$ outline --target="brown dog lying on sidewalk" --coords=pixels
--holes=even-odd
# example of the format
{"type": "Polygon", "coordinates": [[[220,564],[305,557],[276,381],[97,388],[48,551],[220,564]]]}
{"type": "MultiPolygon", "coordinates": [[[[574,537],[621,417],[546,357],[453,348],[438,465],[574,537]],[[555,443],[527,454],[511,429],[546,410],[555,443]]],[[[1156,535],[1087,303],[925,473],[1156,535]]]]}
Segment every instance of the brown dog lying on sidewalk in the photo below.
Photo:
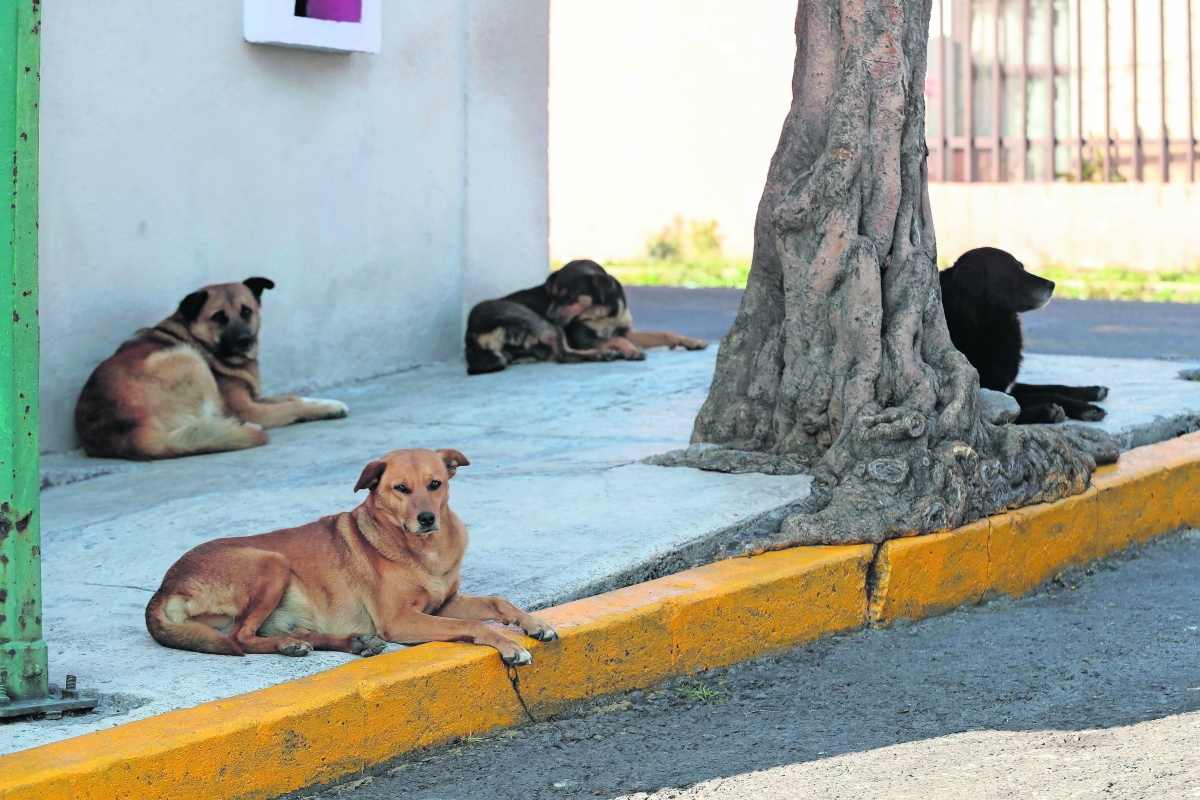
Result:
{"type": "Polygon", "coordinates": [[[262,291],[275,287],[270,279],[254,277],[240,283],[210,285],[185,297],[175,313],[152,328],[141,330],[96,368],[83,388],[75,409],[75,429],[88,456],[148,460],[242,449],[265,444],[269,440],[264,430],[298,422],[345,417],[348,408],[340,401],[311,399],[288,395],[261,398],[257,348],[262,291]]]}
{"type": "Polygon", "coordinates": [[[213,654],[275,653],[302,657],[315,648],[371,656],[382,651],[386,642],[415,643],[434,641],[464,642],[495,647],[507,665],[531,664],[530,652],[502,632],[483,623],[487,619],[518,625],[531,637],[544,642],[558,638],[550,625],[499,597],[476,597],[459,594],[460,567],[468,545],[467,529],[448,505],[448,483],[459,467],[470,463],[458,450],[395,450],[365,466],[354,490],[369,489],[369,496],[357,508],[298,527],[254,536],[220,539],[193,548],[171,567],[146,609],[146,625],[153,638],[164,646],[213,654]]]}
{"type": "Polygon", "coordinates": [[[563,362],[626,360],[641,360],[646,357],[642,348],[660,346],[698,350],[707,347],[707,341],[663,331],[640,331],[633,329],[633,321],[621,283],[592,260],[574,260],[552,273],[542,285],[519,291],[499,299],[480,302],[469,313],[465,338],[465,352],[469,375],[501,371],[511,364],[552,360],[563,362]]]}

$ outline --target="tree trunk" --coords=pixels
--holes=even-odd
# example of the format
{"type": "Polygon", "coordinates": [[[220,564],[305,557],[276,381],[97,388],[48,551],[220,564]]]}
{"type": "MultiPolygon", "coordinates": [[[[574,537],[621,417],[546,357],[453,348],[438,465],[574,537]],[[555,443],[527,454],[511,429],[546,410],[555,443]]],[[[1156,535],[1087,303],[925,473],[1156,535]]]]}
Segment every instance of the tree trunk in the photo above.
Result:
{"type": "Polygon", "coordinates": [[[699,415],[683,463],[724,471],[809,472],[815,476],[813,512],[788,517],[776,538],[753,543],[759,549],[791,545],[881,541],[899,535],[951,528],[1003,509],[1065,497],[1086,490],[1097,460],[1115,461],[1118,449],[1114,439],[1088,428],[994,425],[981,419],[978,373],[951,344],[942,310],[934,231],[928,198],[923,94],[931,0],[800,0],[796,23],[797,51],[791,104],[758,210],[752,268],[738,317],[721,346],[710,394],[699,415]]]}

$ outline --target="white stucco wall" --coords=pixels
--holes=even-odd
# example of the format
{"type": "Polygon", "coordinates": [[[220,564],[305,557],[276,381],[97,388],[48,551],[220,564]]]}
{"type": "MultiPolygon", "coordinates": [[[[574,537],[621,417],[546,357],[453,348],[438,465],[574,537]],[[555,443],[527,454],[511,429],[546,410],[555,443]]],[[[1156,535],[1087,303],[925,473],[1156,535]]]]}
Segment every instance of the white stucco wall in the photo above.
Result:
{"type": "Polygon", "coordinates": [[[678,215],[688,219],[718,220],[728,255],[750,255],[755,215],[767,172],[791,100],[796,0],[553,0],[551,18],[550,153],[551,253],[555,259],[636,257],[645,254],[646,239],[678,215]]]}
{"type": "Polygon", "coordinates": [[[463,309],[466,314],[475,303],[545,281],[549,262],[548,150],[549,0],[471,0],[469,7],[470,74],[468,78],[467,211],[463,309]]]}
{"type": "Polygon", "coordinates": [[[267,391],[309,389],[459,355],[465,305],[495,289],[525,286],[546,274],[548,227],[546,173],[548,0],[386,0],[382,50],[378,55],[322,53],[248,44],[242,39],[242,0],[156,3],[113,0],[105,3],[54,3],[45,5],[42,51],[41,204],[42,443],[50,452],[75,446],[71,417],[77,393],[91,370],[136,330],[170,314],[183,296],[201,285],[264,274],[278,284],[263,300],[262,371],[267,391]]]}
{"type": "Polygon", "coordinates": [[[1145,271],[1200,268],[1200,187],[1186,184],[1130,183],[978,184],[936,183],[929,186],[940,260],[952,262],[967,249],[990,245],[1010,251],[1028,266],[1057,265],[1091,268],[1110,265],[1145,271]]]}

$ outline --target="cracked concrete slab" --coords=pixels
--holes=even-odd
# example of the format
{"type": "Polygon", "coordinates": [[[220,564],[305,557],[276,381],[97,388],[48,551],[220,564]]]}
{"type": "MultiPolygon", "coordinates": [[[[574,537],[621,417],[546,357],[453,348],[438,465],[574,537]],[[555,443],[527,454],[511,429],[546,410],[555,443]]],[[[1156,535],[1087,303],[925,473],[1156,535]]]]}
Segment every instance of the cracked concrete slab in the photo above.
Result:
{"type": "Polygon", "coordinates": [[[808,495],[809,477],[736,476],[645,466],[640,458],[685,444],[711,378],[716,350],[698,353],[659,351],[640,363],[525,366],[494,375],[467,378],[462,364],[439,364],[325,392],[350,404],[351,417],[271,431],[271,444],[254,450],[145,464],[86,459],[76,454],[44,456],[43,546],[44,616],[53,683],[75,673],[82,689],[101,693],[100,712],[64,720],[0,724],[0,754],[144,717],[281,683],[351,660],[346,654],[315,653],[306,658],[209,656],[165,649],[149,638],[143,623],[144,606],[169,565],[188,549],[211,538],[256,533],[301,523],[357,505],[353,487],[364,464],[388,450],[407,446],[456,447],[473,461],[451,483],[452,506],[468,525],[472,541],[463,570],[463,591],[503,595],[530,608],[542,607],[676,570],[682,557],[701,558],[703,549],[766,516],[778,523],[780,509],[808,495]]]}
{"type": "MultiPolygon", "coordinates": [[[[144,465],[86,458],[75,452],[43,458],[44,615],[53,683],[75,673],[82,689],[101,694],[101,709],[83,718],[0,724],[0,754],[303,677],[351,659],[343,654],[315,653],[304,660],[266,656],[235,659],[168,650],[151,641],[143,626],[143,607],[168,566],[190,547],[212,538],[261,532],[304,522],[357,504],[352,490],[362,465],[387,450],[405,446],[456,447],[473,461],[453,480],[452,504],[471,530],[472,544],[464,568],[464,592],[501,594],[534,609],[684,568],[754,527],[776,525],[790,507],[808,497],[809,476],[730,475],[640,465],[641,458],[686,445],[694,417],[706,395],[717,355],[714,348],[700,353],[654,351],[641,363],[521,366],[496,375],[467,377],[461,363],[438,364],[323,392],[350,405],[350,418],[273,430],[268,447],[144,465]]],[[[1176,373],[1200,364],[1030,355],[1022,380],[1108,384],[1110,418],[1101,425],[1137,445],[1196,429],[1200,414],[1200,383],[1177,380],[1176,373]]]]}

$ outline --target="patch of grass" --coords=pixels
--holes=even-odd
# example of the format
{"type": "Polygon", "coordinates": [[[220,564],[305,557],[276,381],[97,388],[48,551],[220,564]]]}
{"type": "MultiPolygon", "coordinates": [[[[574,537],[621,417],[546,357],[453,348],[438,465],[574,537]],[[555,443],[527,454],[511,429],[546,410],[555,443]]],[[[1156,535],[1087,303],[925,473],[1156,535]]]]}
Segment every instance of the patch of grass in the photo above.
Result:
{"type": "Polygon", "coordinates": [[[605,269],[625,284],[648,286],[679,286],[691,288],[745,288],[751,261],[747,258],[728,258],[722,254],[723,237],[717,221],[684,220],[677,216],[657,234],[647,240],[645,256],[627,261],[605,263],[605,269]]]}
{"type": "Polygon", "coordinates": [[[1055,281],[1055,296],[1063,298],[1151,302],[1178,302],[1187,303],[1200,302],[1200,269],[1192,269],[1151,272],[1140,272],[1117,266],[1109,266],[1092,269],[1071,268],[1060,264],[1052,264],[1029,271],[1055,281]]]}
{"type": "MultiPolygon", "coordinates": [[[[627,286],[670,286],[690,288],[745,288],[752,260],[727,256],[722,253],[723,237],[716,221],[685,220],[678,216],[647,240],[644,255],[626,260],[605,262],[604,268],[627,286]]],[[[1061,298],[1153,302],[1200,302],[1200,261],[1190,268],[1142,272],[1116,266],[1086,269],[1051,263],[1029,271],[1055,281],[1055,296],[1061,298]]],[[[1085,166],[1085,180],[1095,180],[1101,165],[1094,153],[1085,166]]],[[[950,261],[939,258],[939,269],[949,268],[950,261]]],[[[551,263],[551,270],[561,267],[562,263],[551,263]]]]}
{"type": "Polygon", "coordinates": [[[604,268],[624,284],[646,286],[675,286],[691,288],[744,288],[749,274],[750,259],[738,259],[710,255],[684,260],[609,262],[604,263],[604,268]]]}
{"type": "Polygon", "coordinates": [[[698,682],[685,686],[680,686],[676,690],[680,697],[696,701],[706,705],[723,705],[727,700],[725,692],[710,687],[703,683],[698,682]]]}
{"type": "MultiPolygon", "coordinates": [[[[1149,272],[1141,272],[1118,266],[1109,266],[1091,269],[1073,268],[1059,263],[1029,270],[1056,282],[1056,298],[1126,301],[1193,303],[1200,302],[1200,267],[1149,272]]],[[[708,255],[684,259],[653,261],[648,258],[604,263],[605,268],[625,285],[644,286],[673,286],[691,288],[745,288],[751,259],[708,255]]],[[[943,269],[949,267],[951,263],[943,261],[938,266],[943,269]]]]}

